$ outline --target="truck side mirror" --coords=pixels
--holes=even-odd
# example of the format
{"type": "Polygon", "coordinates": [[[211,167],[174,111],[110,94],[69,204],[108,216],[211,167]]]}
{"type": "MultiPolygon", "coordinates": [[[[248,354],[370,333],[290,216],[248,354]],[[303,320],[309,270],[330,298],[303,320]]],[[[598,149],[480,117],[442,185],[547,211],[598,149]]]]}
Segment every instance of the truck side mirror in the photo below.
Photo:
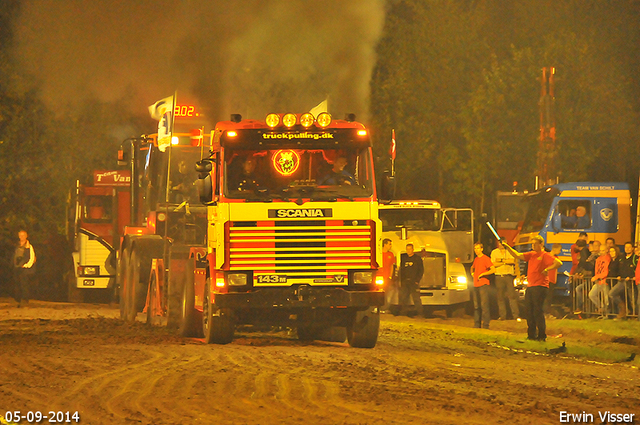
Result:
{"type": "Polygon", "coordinates": [[[199,179],[204,179],[212,170],[213,169],[213,165],[211,161],[207,159],[204,159],[197,162],[195,168],[196,172],[200,173],[199,174],[199,179]]]}
{"type": "Polygon", "coordinates": [[[196,180],[195,184],[198,194],[200,202],[204,204],[207,204],[213,201],[213,190],[211,176],[207,175],[204,179],[200,178],[196,180]]]}

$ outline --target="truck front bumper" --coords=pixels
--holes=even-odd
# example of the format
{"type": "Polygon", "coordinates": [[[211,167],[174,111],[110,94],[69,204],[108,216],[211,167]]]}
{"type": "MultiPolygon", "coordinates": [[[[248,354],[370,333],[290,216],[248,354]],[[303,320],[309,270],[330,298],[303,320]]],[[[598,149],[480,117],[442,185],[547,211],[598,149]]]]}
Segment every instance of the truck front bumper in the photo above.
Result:
{"type": "Polygon", "coordinates": [[[261,288],[251,292],[215,294],[215,305],[221,308],[240,309],[265,308],[304,308],[315,307],[319,308],[348,307],[365,308],[371,306],[383,306],[385,301],[385,294],[381,291],[352,291],[342,288],[318,288],[306,286],[285,288],[261,288]]]}

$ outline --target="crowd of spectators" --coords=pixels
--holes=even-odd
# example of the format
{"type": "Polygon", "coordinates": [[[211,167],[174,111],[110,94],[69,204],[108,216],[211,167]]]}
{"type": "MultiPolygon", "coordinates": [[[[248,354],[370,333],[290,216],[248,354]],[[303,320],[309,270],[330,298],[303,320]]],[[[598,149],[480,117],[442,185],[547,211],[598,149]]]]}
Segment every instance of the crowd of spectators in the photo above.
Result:
{"type": "Polygon", "coordinates": [[[640,300],[638,296],[638,289],[640,282],[640,268],[639,264],[640,252],[640,246],[636,246],[631,242],[626,242],[622,253],[613,238],[607,238],[604,245],[597,241],[587,241],[587,233],[581,233],[575,244],[571,246],[572,266],[570,273],[574,289],[575,313],[580,315],[584,311],[593,312],[606,317],[617,313],[618,318],[626,318],[629,312],[640,313],[640,300]]]}

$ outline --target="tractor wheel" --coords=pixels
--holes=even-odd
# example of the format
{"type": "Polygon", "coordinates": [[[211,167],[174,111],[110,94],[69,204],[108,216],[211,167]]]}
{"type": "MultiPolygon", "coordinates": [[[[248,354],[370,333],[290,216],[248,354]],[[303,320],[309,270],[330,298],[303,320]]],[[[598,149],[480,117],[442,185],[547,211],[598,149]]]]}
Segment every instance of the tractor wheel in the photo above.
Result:
{"type": "Polygon", "coordinates": [[[373,348],[376,344],[378,336],[380,321],[380,315],[377,307],[371,307],[364,311],[356,311],[347,327],[347,338],[350,346],[358,348],[373,348]]]}
{"type": "Polygon", "coordinates": [[[202,319],[199,312],[195,309],[194,275],[194,267],[192,261],[188,261],[182,293],[181,313],[182,311],[179,327],[179,334],[186,337],[202,337],[202,319]]]}
{"type": "Polygon", "coordinates": [[[122,320],[126,320],[126,315],[128,299],[128,289],[130,285],[127,280],[128,279],[127,270],[128,272],[129,251],[126,247],[123,251],[118,263],[117,274],[117,283],[119,295],[119,299],[120,317],[122,320]]]}
{"type": "Polygon", "coordinates": [[[225,344],[231,343],[234,337],[235,327],[231,312],[217,308],[211,301],[209,288],[210,280],[207,278],[207,284],[205,288],[205,294],[203,308],[203,318],[202,325],[204,337],[206,343],[225,344]]]}

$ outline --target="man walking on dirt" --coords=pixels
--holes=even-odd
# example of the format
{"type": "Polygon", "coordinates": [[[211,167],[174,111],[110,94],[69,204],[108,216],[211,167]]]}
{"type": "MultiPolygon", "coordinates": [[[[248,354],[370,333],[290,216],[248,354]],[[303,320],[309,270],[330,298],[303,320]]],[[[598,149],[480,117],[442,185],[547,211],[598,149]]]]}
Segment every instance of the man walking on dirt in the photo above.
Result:
{"type": "Polygon", "coordinates": [[[525,309],[527,318],[528,332],[528,340],[546,341],[546,323],[543,308],[545,299],[549,290],[549,284],[548,271],[557,269],[562,265],[561,261],[543,250],[544,239],[541,236],[537,235],[531,238],[532,244],[532,251],[524,253],[519,253],[507,244],[503,242],[504,246],[514,258],[527,261],[528,265],[527,270],[527,277],[528,283],[525,295],[525,309]]]}
{"type": "Polygon", "coordinates": [[[15,292],[15,298],[18,303],[18,307],[22,307],[23,304],[28,304],[30,293],[30,284],[31,278],[35,271],[34,265],[36,260],[35,252],[33,247],[28,240],[28,233],[24,230],[18,231],[19,243],[14,252],[13,261],[16,285],[15,292]]]}
{"type": "Polygon", "coordinates": [[[423,312],[423,307],[421,302],[419,289],[420,285],[419,283],[422,278],[424,272],[424,268],[422,258],[414,253],[414,245],[410,243],[406,245],[406,253],[401,254],[400,265],[400,275],[401,279],[400,292],[400,303],[401,309],[408,307],[408,301],[411,296],[416,311],[407,313],[407,316],[412,317],[416,315],[422,316],[423,312]]]}

